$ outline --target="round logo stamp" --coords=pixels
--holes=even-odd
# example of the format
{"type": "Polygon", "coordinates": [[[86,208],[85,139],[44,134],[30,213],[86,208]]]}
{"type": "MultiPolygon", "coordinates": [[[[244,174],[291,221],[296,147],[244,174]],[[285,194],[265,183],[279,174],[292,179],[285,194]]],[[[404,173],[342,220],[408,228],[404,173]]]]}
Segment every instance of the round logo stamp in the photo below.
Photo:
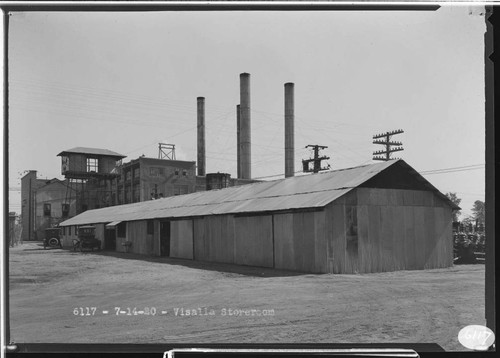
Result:
{"type": "Polygon", "coordinates": [[[470,325],[461,329],[458,335],[458,341],[465,347],[469,349],[480,351],[486,351],[495,341],[495,336],[493,332],[487,327],[479,325],[470,325]]]}

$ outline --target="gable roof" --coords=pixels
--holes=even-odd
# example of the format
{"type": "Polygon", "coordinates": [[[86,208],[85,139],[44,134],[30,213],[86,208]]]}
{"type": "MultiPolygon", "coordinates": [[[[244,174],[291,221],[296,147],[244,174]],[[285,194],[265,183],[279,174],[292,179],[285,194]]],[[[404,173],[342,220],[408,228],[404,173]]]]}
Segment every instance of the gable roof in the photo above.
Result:
{"type": "MultiPolygon", "coordinates": [[[[60,224],[62,226],[121,221],[128,221],[161,218],[174,218],[210,215],[260,212],[307,208],[321,208],[339,198],[367,181],[391,166],[400,165],[407,170],[412,168],[401,160],[393,160],[380,163],[333,171],[262,182],[227,188],[163,198],[155,200],[91,210],[87,211],[60,224]]],[[[429,191],[434,191],[453,208],[459,208],[415,171],[411,174],[420,176],[423,181],[428,184],[429,191]]]]}
{"type": "Polygon", "coordinates": [[[64,180],[56,179],[58,178],[52,178],[54,179],[50,179],[44,180],[44,183],[36,190],[44,190],[45,188],[54,184],[58,184],[60,185],[67,186],[64,180]]]}
{"type": "Polygon", "coordinates": [[[120,158],[124,158],[127,157],[123,155],[112,151],[107,149],[92,148],[82,147],[77,147],[63,151],[56,156],[61,156],[66,154],[68,153],[81,154],[85,154],[96,155],[120,158]]]}

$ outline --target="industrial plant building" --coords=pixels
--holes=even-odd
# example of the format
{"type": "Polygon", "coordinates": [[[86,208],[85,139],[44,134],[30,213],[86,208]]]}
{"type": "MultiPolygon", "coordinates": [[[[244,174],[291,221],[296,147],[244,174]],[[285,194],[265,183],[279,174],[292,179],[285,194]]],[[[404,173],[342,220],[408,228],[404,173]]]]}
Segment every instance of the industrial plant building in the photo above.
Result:
{"type": "Polygon", "coordinates": [[[295,176],[294,109],[294,83],[286,83],[284,87],[284,179],[256,183],[251,174],[251,140],[250,75],[243,72],[240,76],[240,103],[236,106],[237,178],[233,179],[227,173],[206,173],[205,156],[205,97],[197,97],[197,162],[177,161],[172,158],[155,159],[142,157],[125,164],[120,163],[123,156],[107,151],[97,152],[83,148],[63,152],[63,172],[70,181],[85,180],[81,185],[87,188],[75,203],[77,215],[61,222],[63,247],[69,248],[77,237],[78,226],[95,225],[97,238],[101,240],[102,249],[153,256],[264,267],[314,273],[361,273],[448,267],[453,264],[452,211],[460,209],[403,160],[390,160],[390,152],[401,149],[387,149],[386,158],[380,163],[321,173],[320,158],[303,160],[303,164],[314,163],[314,174],[295,176]],[[72,161],[77,163],[76,169],[71,169],[72,161]]]}
{"type": "Polygon", "coordinates": [[[108,249],[147,255],[162,256],[203,261],[247,265],[314,273],[359,273],[449,267],[453,263],[452,232],[452,211],[459,208],[401,159],[347,169],[258,183],[131,204],[87,211],[60,224],[63,228],[63,245],[70,246],[77,227],[83,225],[95,225],[98,237],[108,249]]]}
{"type": "Polygon", "coordinates": [[[62,221],[74,216],[77,214],[77,197],[75,192],[69,191],[69,180],[49,179],[43,179],[37,178],[37,171],[31,170],[21,178],[21,212],[22,240],[26,241],[33,240],[40,240],[44,238],[44,229],[56,226],[62,221]]]}
{"type": "Polygon", "coordinates": [[[87,210],[151,200],[202,191],[252,183],[258,181],[232,178],[226,173],[210,173],[203,176],[196,176],[196,162],[188,161],[141,157],[122,164],[123,155],[105,149],[78,147],[66,150],[58,154],[61,158],[61,173],[65,176],[65,180],[37,178],[37,171],[29,171],[21,180],[21,187],[23,240],[41,240],[44,236],[44,229],[56,226],[63,221],[87,210]]]}

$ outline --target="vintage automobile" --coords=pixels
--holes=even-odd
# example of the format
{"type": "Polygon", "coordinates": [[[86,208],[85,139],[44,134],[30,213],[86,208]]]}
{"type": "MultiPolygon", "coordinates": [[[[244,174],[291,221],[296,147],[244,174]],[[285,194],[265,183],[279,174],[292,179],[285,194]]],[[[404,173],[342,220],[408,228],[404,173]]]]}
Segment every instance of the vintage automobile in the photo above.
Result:
{"type": "Polygon", "coordinates": [[[476,246],[476,240],[474,235],[459,232],[459,233],[454,234],[454,264],[471,264],[476,263],[476,258],[475,254],[476,246]]]}
{"type": "Polygon", "coordinates": [[[95,247],[99,251],[101,248],[101,241],[95,237],[95,226],[79,226],[77,234],[78,239],[73,240],[73,249],[75,252],[78,248],[81,252],[84,249],[91,249],[93,252],[95,247]]]}
{"type": "Polygon", "coordinates": [[[46,229],[45,230],[45,236],[43,240],[43,246],[45,250],[47,247],[54,248],[62,248],[61,239],[61,228],[48,228],[46,229]]]}

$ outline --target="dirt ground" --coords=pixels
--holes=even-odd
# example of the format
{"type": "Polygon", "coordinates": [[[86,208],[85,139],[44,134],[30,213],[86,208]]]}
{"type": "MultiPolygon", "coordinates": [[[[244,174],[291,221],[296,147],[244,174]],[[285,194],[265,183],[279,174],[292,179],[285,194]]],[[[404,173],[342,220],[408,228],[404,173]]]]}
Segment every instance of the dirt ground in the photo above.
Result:
{"type": "Polygon", "coordinates": [[[437,343],[447,350],[465,350],[457,340],[458,331],[466,325],[477,324],[484,325],[484,265],[463,265],[445,269],[354,275],[304,274],[251,267],[205,263],[174,259],[105,252],[83,253],[57,249],[45,250],[37,243],[26,243],[10,250],[10,282],[11,338],[16,343],[276,343],[405,343],[410,342],[437,343]],[[156,308],[156,315],[133,314],[133,308],[143,312],[147,308],[156,308]],[[118,307],[122,313],[115,314],[118,307]]]}

